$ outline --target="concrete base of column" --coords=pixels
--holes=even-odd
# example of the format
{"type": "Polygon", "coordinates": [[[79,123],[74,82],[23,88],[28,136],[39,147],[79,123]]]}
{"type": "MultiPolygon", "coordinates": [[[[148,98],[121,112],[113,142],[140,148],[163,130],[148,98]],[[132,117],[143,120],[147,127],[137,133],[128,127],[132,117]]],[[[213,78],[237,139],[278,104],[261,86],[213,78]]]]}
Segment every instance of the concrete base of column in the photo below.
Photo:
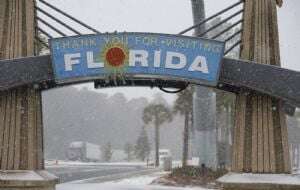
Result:
{"type": "Polygon", "coordinates": [[[299,190],[300,188],[300,176],[288,174],[262,174],[242,173],[230,173],[218,179],[217,182],[221,185],[223,190],[299,190]]]}
{"type": "Polygon", "coordinates": [[[34,190],[55,190],[55,186],[58,182],[58,178],[44,170],[37,171],[23,170],[4,170],[0,171],[0,189],[3,190],[22,190],[27,189],[34,190]]]}

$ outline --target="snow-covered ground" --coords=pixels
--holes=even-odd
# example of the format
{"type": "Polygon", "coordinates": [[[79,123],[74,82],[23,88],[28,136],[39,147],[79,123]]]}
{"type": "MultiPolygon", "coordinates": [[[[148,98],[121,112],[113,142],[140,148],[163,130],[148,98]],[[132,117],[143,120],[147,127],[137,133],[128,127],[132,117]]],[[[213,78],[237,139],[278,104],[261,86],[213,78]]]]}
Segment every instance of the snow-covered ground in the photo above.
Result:
{"type": "Polygon", "coordinates": [[[164,186],[150,185],[137,186],[131,185],[116,185],[98,184],[78,184],[76,185],[61,185],[56,188],[58,190],[208,190],[210,189],[200,188],[191,188],[187,187],[183,188],[173,187],[164,186]]]}
{"type": "Polygon", "coordinates": [[[144,162],[109,162],[105,163],[97,162],[85,162],[73,161],[55,160],[46,160],[45,163],[46,168],[55,167],[60,167],[77,166],[146,166],[146,163],[144,162]]]}
{"type": "Polygon", "coordinates": [[[164,175],[169,174],[166,172],[158,172],[153,174],[141,176],[129,178],[115,181],[108,182],[102,183],[108,185],[110,184],[119,185],[147,185],[151,183],[154,180],[158,178],[163,176],[164,175]]]}
{"type": "Polygon", "coordinates": [[[219,182],[227,183],[244,184],[272,184],[291,185],[300,185],[300,177],[299,175],[287,174],[263,174],[243,173],[244,174],[236,173],[229,173],[224,176],[218,179],[219,182]]]}
{"type": "MultiPolygon", "coordinates": [[[[132,177],[124,179],[114,181],[99,183],[76,183],[78,182],[73,183],[69,183],[61,184],[57,186],[57,190],[99,190],[103,189],[108,190],[144,190],[142,189],[151,190],[209,190],[205,188],[195,187],[175,187],[156,185],[150,185],[152,181],[166,174],[165,172],[157,172],[152,174],[135,177],[132,177]]],[[[92,162],[88,163],[82,162],[58,161],[58,163],[51,161],[50,163],[48,160],[47,167],[65,167],[80,166],[107,165],[116,166],[120,165],[125,166],[146,166],[146,164],[141,162],[126,162],[104,163],[98,163],[92,162]]],[[[268,179],[268,180],[272,179],[272,181],[280,181],[284,180],[284,176],[271,176],[267,175],[265,176],[259,176],[259,179],[254,178],[257,180],[268,179]]],[[[300,170],[294,170],[293,182],[289,181],[287,183],[295,183],[294,181],[299,184],[300,176],[300,170]]],[[[181,161],[173,161],[173,167],[177,167],[181,165],[181,161]]],[[[243,179],[238,179],[238,181],[243,181],[244,177],[243,179]]],[[[288,179],[291,180],[290,176],[288,179]]]]}
{"type": "MultiPolygon", "coordinates": [[[[46,160],[45,163],[45,167],[48,168],[63,167],[82,166],[139,166],[148,167],[150,168],[154,166],[146,166],[148,165],[144,162],[104,162],[86,162],[74,161],[56,160],[46,160]]],[[[176,160],[172,162],[172,166],[173,168],[182,166],[181,161],[176,161],[176,160]]],[[[193,162],[190,160],[187,162],[191,165],[193,165],[193,162]]]]}
{"type": "Polygon", "coordinates": [[[192,188],[186,187],[182,188],[176,187],[160,186],[154,185],[142,185],[138,186],[134,185],[124,185],[98,184],[79,184],[73,185],[68,184],[66,185],[61,185],[57,186],[56,190],[208,190],[210,189],[200,188],[192,188]]]}
{"type": "Polygon", "coordinates": [[[166,186],[154,185],[150,185],[151,182],[156,179],[166,174],[165,172],[159,172],[153,174],[142,176],[129,178],[120,180],[102,183],[90,183],[82,184],[71,183],[61,184],[57,186],[57,190],[103,190],[101,189],[110,190],[209,190],[204,188],[184,187],[174,187],[166,186]]]}

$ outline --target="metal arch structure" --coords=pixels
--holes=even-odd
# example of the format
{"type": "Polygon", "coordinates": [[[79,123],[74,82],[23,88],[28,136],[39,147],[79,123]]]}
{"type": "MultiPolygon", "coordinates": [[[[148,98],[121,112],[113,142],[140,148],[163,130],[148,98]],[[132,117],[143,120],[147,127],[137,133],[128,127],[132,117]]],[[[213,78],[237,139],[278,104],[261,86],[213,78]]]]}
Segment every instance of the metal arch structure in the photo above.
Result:
{"type": "MultiPolygon", "coordinates": [[[[300,73],[298,72],[269,65],[259,64],[252,62],[232,59],[224,57],[222,63],[218,87],[216,88],[232,92],[237,92],[242,89],[246,91],[255,91],[258,93],[267,94],[283,100],[287,104],[287,113],[293,113],[293,107],[300,107],[300,73]]],[[[0,60],[0,91],[11,89],[26,85],[34,85],[36,88],[47,89],[62,85],[72,84],[70,83],[64,83],[56,84],[54,78],[54,73],[52,69],[50,55],[31,57],[10,60],[0,60]]],[[[232,12],[217,23],[210,26],[201,34],[197,37],[206,37],[212,39],[220,39],[222,35],[235,28],[237,29],[223,40],[226,44],[225,56],[235,48],[240,45],[241,41],[239,37],[242,32],[242,27],[238,28],[243,22],[243,18],[236,18],[242,14],[244,9],[243,5],[244,1],[238,1],[200,22],[178,33],[180,36],[192,30],[207,23],[220,16],[231,11],[232,12]],[[214,32],[220,27],[229,21],[233,22],[221,30],[214,32]]],[[[55,15],[47,13],[43,7],[50,8],[64,18],[76,23],[93,33],[99,34],[101,32],[68,14],[43,0],[38,0],[39,4],[44,6],[36,6],[36,12],[35,16],[38,23],[36,30],[44,37],[50,39],[54,37],[63,37],[67,36],[67,31],[73,35],[82,35],[77,29],[67,25],[65,21],[58,19],[55,15]]],[[[160,80],[135,80],[129,79],[124,82],[117,83],[112,81],[95,80],[95,87],[130,86],[146,86],[164,88],[170,87],[182,89],[186,87],[187,83],[182,81],[160,80]]],[[[35,39],[48,49],[48,44],[37,35],[35,39]]]]}
{"type": "MultiPolygon", "coordinates": [[[[254,91],[258,93],[267,94],[284,101],[287,113],[293,114],[295,107],[300,107],[300,73],[298,72],[269,65],[259,64],[252,62],[232,59],[224,57],[222,61],[222,65],[220,74],[219,83],[216,88],[227,91],[233,92],[237,92],[242,89],[246,91],[254,91]]],[[[64,83],[56,84],[54,78],[54,73],[52,69],[50,55],[31,57],[10,60],[0,60],[0,91],[11,89],[25,85],[34,85],[36,88],[47,89],[63,85],[72,84],[70,83],[64,83]]],[[[243,18],[235,18],[243,14],[243,1],[239,1],[196,24],[180,32],[179,35],[182,35],[202,25],[206,24],[216,18],[233,10],[235,11],[221,20],[216,24],[210,26],[201,34],[197,37],[206,37],[212,39],[220,39],[222,35],[235,28],[237,29],[226,38],[222,40],[226,43],[225,56],[240,45],[241,41],[239,37],[242,32],[242,28],[236,28],[243,23],[243,18]],[[214,32],[220,27],[230,21],[234,22],[220,31],[214,32]]],[[[67,30],[74,35],[82,35],[78,30],[68,25],[63,21],[54,16],[49,14],[41,7],[36,4],[36,19],[38,23],[36,30],[43,36],[49,39],[56,37],[63,37],[67,36],[67,30]],[[59,27],[54,24],[55,22],[59,27]]],[[[186,87],[187,83],[182,81],[138,79],[140,80],[128,79],[124,82],[117,83],[112,81],[95,80],[95,87],[129,86],[146,86],[164,88],[170,87],[182,89],[186,87]]],[[[43,6],[51,9],[61,15],[65,18],[75,22],[91,32],[99,34],[101,32],[68,14],[43,0],[38,0],[39,4],[43,4],[43,6]]],[[[49,48],[49,44],[36,35],[36,40],[40,42],[44,47],[49,48]]]]}
{"type": "MultiPolygon", "coordinates": [[[[253,62],[232,59],[223,57],[221,72],[216,88],[237,93],[237,110],[239,114],[236,118],[238,126],[234,142],[234,171],[243,171],[246,161],[248,168],[250,153],[255,156],[253,163],[256,168],[258,162],[263,165],[265,161],[280,166],[278,170],[274,167],[265,171],[263,166],[258,171],[255,167],[252,172],[266,172],[276,170],[275,172],[289,172],[287,139],[284,126],[278,118],[284,115],[278,98],[291,105],[300,107],[300,85],[299,81],[300,73],[271,65],[277,65],[276,61],[270,65],[264,65],[253,62]],[[275,118],[276,125],[264,125],[271,128],[271,132],[283,139],[277,140],[276,151],[270,144],[276,141],[275,137],[268,141],[268,130],[257,133],[257,128],[249,122],[253,118],[246,113],[255,114],[261,118],[255,121],[262,121],[262,110],[246,109],[248,105],[245,97],[249,95],[258,99],[263,94],[268,94],[267,106],[267,112],[271,112],[271,118],[275,118]],[[280,155],[275,159],[260,159],[265,154],[280,155]],[[269,151],[263,151],[265,147],[274,149],[269,151]],[[249,133],[253,128],[256,132],[249,133]],[[256,151],[258,146],[260,150],[256,151]]],[[[19,164],[26,163],[20,169],[44,169],[42,162],[43,151],[42,147],[43,141],[42,137],[41,106],[40,91],[56,87],[56,86],[73,84],[72,82],[56,83],[50,55],[39,56],[0,61],[0,92],[7,90],[7,94],[3,93],[4,98],[11,96],[5,101],[8,106],[2,106],[1,111],[5,121],[4,129],[1,133],[6,142],[6,146],[1,153],[2,158],[1,169],[11,169],[15,163],[6,163],[6,159],[13,161],[18,165],[13,169],[19,169],[19,164]],[[17,102],[12,100],[13,94],[21,87],[28,92],[20,94],[21,99],[17,102]],[[22,155],[24,151],[26,156],[14,159],[14,151],[22,155]],[[21,151],[15,148],[15,143],[10,143],[14,137],[21,151]],[[35,154],[31,154],[36,146],[40,150],[35,154]],[[27,115],[31,123],[22,121],[27,115]],[[19,122],[15,122],[16,116],[22,116],[19,122]],[[13,131],[15,127],[24,131],[20,134],[17,130],[13,131]],[[24,109],[20,104],[24,104],[31,105],[24,109]],[[28,140],[30,143],[22,143],[28,140]],[[34,166],[36,162],[39,166],[34,166]]],[[[226,44],[225,54],[227,55],[240,45],[241,41],[239,35],[249,30],[236,27],[242,24],[246,26],[253,26],[249,23],[256,23],[251,15],[257,15],[253,18],[263,18],[264,9],[254,9],[258,11],[249,11],[249,2],[257,2],[261,0],[247,0],[240,1],[193,26],[179,33],[181,35],[212,20],[218,16],[235,8],[245,2],[245,6],[241,9],[222,19],[216,24],[210,25],[205,32],[201,33],[199,37],[205,36],[212,39],[218,38],[234,28],[236,30],[223,40],[226,44]],[[234,22],[214,34],[210,33],[229,21],[234,22]],[[245,17],[238,20],[231,20],[244,13],[245,8],[245,17]]],[[[39,50],[40,46],[50,47],[43,39],[64,36],[71,34],[82,35],[79,30],[68,25],[37,5],[33,15],[34,1],[32,0],[25,15],[30,21],[36,20],[39,24],[32,22],[28,25],[30,37],[30,52],[22,55],[33,55],[34,45],[33,46],[34,36],[39,43],[35,48],[39,50]],[[60,27],[53,26],[53,21],[61,25],[60,27]],[[52,21],[44,19],[48,16],[52,21]],[[36,36],[32,33],[41,34],[36,36]]],[[[105,87],[126,85],[127,86],[156,86],[164,90],[165,87],[185,88],[188,84],[184,81],[156,79],[146,79],[134,78],[119,84],[118,81],[104,81],[100,79],[94,78],[95,86],[105,87]]],[[[95,34],[100,32],[58,9],[43,0],[39,0],[39,2],[79,24],[95,34]]],[[[14,46],[23,47],[22,45],[11,44],[8,49],[14,49],[14,46]]],[[[257,107],[262,105],[262,100],[253,104],[257,107]]],[[[10,12],[18,13],[12,7],[10,12]]],[[[17,17],[12,14],[7,14],[11,17],[17,17]]],[[[15,39],[14,34],[9,37],[15,39]]],[[[22,34],[24,29],[17,33],[22,34]]],[[[10,24],[15,25],[13,20],[10,24]]],[[[75,82],[85,82],[85,80],[75,82]]],[[[23,40],[21,44],[27,41],[23,40]]],[[[262,29],[258,28],[261,33],[262,29]]]]}
{"type": "MultiPolygon", "coordinates": [[[[284,100],[289,104],[300,108],[300,72],[290,70],[274,66],[259,64],[253,62],[238,60],[227,58],[223,58],[221,72],[219,82],[217,88],[223,90],[234,92],[242,89],[255,91],[259,93],[266,94],[284,100]]],[[[30,57],[11,60],[0,60],[0,91],[11,89],[25,85],[36,85],[37,88],[47,89],[58,86],[72,84],[70,83],[66,83],[56,84],[54,80],[54,76],[51,64],[51,58],[49,54],[44,56],[30,57]]],[[[187,84],[183,82],[167,81],[138,80],[133,82],[129,81],[124,84],[118,84],[118,86],[157,86],[181,88],[187,84]]],[[[115,84],[97,80],[96,84],[103,87],[108,87],[115,86],[115,84]]]]}

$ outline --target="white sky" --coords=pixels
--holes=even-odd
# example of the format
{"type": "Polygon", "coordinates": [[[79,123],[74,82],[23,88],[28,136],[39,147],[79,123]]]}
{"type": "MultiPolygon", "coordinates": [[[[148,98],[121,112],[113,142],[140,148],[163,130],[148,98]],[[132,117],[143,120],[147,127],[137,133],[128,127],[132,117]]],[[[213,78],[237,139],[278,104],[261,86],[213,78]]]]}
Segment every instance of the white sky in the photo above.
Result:
{"type": "MultiPolygon", "coordinates": [[[[190,0],[104,0],[48,0],[48,2],[56,6],[77,18],[94,27],[102,32],[112,32],[117,31],[121,32],[125,31],[166,33],[175,34],[192,25],[192,19],[191,4],[190,0]]],[[[298,57],[300,46],[300,27],[299,23],[300,15],[300,0],[284,0],[284,6],[278,10],[280,38],[282,65],[287,68],[300,71],[300,65],[298,57]]],[[[109,88],[111,89],[99,90],[96,91],[112,94],[116,92],[123,92],[129,98],[143,96],[150,97],[154,94],[160,92],[159,90],[151,90],[148,88],[109,88]]],[[[218,11],[237,1],[229,0],[206,0],[206,15],[209,16],[218,11]]],[[[174,99],[174,95],[163,95],[170,101],[174,99]]],[[[90,84],[89,89],[94,87],[90,84]]]]}

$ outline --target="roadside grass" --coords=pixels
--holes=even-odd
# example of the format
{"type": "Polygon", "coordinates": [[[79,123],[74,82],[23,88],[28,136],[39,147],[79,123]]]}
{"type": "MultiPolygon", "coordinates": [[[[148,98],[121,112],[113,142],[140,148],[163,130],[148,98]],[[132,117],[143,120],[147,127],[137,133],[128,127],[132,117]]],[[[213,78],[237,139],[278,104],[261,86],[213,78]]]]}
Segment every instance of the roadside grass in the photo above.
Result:
{"type": "Polygon", "coordinates": [[[220,169],[214,170],[210,168],[198,166],[188,166],[184,167],[178,167],[173,169],[170,174],[169,174],[158,179],[153,182],[155,184],[159,184],[171,186],[178,186],[182,187],[191,186],[198,186],[208,188],[218,188],[217,184],[215,182],[218,178],[224,175],[229,172],[225,169],[220,169]]]}

